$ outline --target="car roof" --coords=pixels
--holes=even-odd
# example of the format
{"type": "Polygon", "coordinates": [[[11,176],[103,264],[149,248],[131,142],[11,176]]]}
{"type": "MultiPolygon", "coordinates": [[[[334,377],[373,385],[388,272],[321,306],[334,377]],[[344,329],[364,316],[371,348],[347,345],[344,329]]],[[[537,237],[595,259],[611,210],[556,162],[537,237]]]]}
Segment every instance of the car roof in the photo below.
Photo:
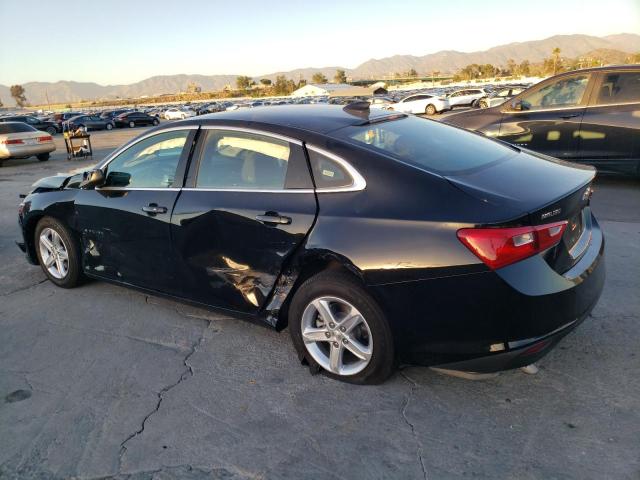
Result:
{"type": "Polygon", "coordinates": [[[191,120],[185,123],[212,124],[219,124],[227,121],[265,124],[304,130],[311,132],[323,134],[345,127],[355,125],[361,125],[370,121],[390,117],[397,116],[397,112],[390,112],[374,109],[357,110],[348,106],[323,104],[302,105],[287,105],[247,108],[204,115],[191,120]]]}

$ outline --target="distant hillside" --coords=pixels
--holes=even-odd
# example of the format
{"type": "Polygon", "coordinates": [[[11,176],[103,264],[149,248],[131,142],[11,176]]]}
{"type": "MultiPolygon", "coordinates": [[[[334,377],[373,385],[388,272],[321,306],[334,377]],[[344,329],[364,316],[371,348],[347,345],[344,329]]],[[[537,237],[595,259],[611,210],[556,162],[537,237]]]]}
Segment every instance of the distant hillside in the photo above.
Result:
{"type": "MultiPolygon", "coordinates": [[[[559,47],[564,58],[589,57],[604,58],[606,63],[622,63],[628,54],[640,52],[640,35],[623,33],[601,37],[582,35],[560,35],[541,40],[514,43],[498,46],[485,51],[470,52],[442,51],[422,56],[402,55],[369,60],[353,69],[340,67],[302,68],[290,71],[267,74],[254,78],[268,78],[273,80],[280,74],[297,81],[302,78],[310,80],[313,74],[321,72],[331,81],[337,69],[343,69],[353,79],[379,78],[414,69],[423,75],[436,70],[442,73],[452,73],[471,63],[505,66],[510,58],[519,63],[525,59],[533,63],[542,61],[554,48],[559,47]]],[[[128,98],[169,94],[185,91],[190,83],[196,83],[205,91],[217,91],[230,84],[235,86],[236,75],[181,75],[156,76],[128,85],[103,85],[70,81],[48,82],[31,82],[23,84],[28,101],[32,104],[75,102],[82,100],[128,98]]],[[[0,98],[6,106],[13,105],[8,86],[0,85],[0,98]]]]}

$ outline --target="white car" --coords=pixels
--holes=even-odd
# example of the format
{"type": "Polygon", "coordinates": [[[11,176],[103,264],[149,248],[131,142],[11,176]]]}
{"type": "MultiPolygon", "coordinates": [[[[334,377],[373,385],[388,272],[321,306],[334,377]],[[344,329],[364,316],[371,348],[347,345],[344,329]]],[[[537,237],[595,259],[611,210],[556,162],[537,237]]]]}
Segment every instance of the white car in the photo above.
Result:
{"type": "Polygon", "coordinates": [[[369,98],[370,108],[387,109],[391,108],[391,105],[394,103],[392,99],[388,97],[374,97],[370,99],[369,98]]]}
{"type": "Polygon", "coordinates": [[[481,88],[476,88],[472,89],[465,89],[456,91],[448,95],[447,98],[449,102],[451,108],[458,107],[466,106],[470,106],[477,100],[488,95],[490,93],[481,88]]]}
{"type": "Polygon", "coordinates": [[[195,112],[191,110],[187,109],[169,108],[164,113],[164,118],[167,120],[174,120],[183,119],[195,116],[195,112]]]}
{"type": "Polygon", "coordinates": [[[488,108],[500,105],[514,96],[517,95],[526,89],[525,87],[507,87],[491,94],[485,97],[480,98],[477,105],[481,108],[488,108]]]}
{"type": "Polygon", "coordinates": [[[403,113],[422,114],[433,115],[444,111],[450,109],[450,106],[448,100],[431,94],[415,94],[404,98],[398,102],[390,105],[390,109],[403,113]]]}
{"type": "Polygon", "coordinates": [[[39,161],[45,161],[49,159],[49,154],[56,149],[52,136],[48,133],[37,130],[24,122],[4,122],[0,124],[0,166],[4,160],[12,158],[27,158],[31,156],[36,156],[39,161]]]}

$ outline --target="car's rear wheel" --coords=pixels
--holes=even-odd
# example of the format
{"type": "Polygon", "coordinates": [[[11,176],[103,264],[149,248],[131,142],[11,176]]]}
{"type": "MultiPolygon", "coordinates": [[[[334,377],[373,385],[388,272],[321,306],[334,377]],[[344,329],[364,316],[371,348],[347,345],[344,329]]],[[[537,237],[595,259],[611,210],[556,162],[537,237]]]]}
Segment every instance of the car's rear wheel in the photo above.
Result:
{"type": "Polygon", "coordinates": [[[112,124],[111,123],[107,123],[105,127],[107,131],[108,130],[112,130],[114,128],[112,124]]]}
{"type": "Polygon", "coordinates": [[[51,126],[46,128],[46,132],[50,135],[53,136],[57,133],[57,129],[55,127],[51,126]]]}
{"type": "Polygon", "coordinates": [[[77,242],[69,230],[59,221],[51,217],[43,217],[35,228],[35,241],[38,260],[45,274],[50,281],[63,288],[71,288],[77,285],[82,275],[79,257],[79,250],[77,242]]]}
{"type": "Polygon", "coordinates": [[[479,103],[479,107],[485,109],[483,108],[488,108],[488,105],[486,101],[484,100],[480,100],[479,103]]]}
{"type": "Polygon", "coordinates": [[[130,121],[129,123],[129,127],[132,128],[136,127],[135,126],[135,122],[134,121],[130,121]]]}
{"type": "Polygon", "coordinates": [[[434,105],[430,104],[426,107],[425,113],[428,115],[434,115],[437,111],[434,105]]]}
{"type": "Polygon", "coordinates": [[[329,377],[351,383],[366,384],[381,383],[390,376],[394,367],[394,349],[392,335],[388,324],[379,306],[363,287],[356,281],[346,274],[327,271],[319,274],[305,281],[296,292],[289,309],[289,328],[293,342],[299,354],[303,358],[314,368],[319,368],[329,377]]]}
{"type": "Polygon", "coordinates": [[[159,125],[159,121],[156,119],[154,120],[152,121],[154,122],[152,122],[154,126],[155,126],[159,125]]]}
{"type": "Polygon", "coordinates": [[[39,154],[35,157],[40,161],[42,162],[44,161],[48,161],[50,157],[50,154],[48,153],[42,153],[44,154],[39,154]]]}

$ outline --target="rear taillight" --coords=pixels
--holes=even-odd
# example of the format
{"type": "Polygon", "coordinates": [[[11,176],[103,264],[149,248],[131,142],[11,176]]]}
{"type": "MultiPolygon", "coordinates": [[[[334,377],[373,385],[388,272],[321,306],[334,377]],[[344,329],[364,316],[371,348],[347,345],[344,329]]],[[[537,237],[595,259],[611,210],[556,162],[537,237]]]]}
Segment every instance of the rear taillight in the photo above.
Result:
{"type": "Polygon", "coordinates": [[[0,143],[3,144],[7,145],[18,144],[22,144],[24,143],[23,140],[19,139],[5,139],[7,140],[2,140],[0,143]]]}
{"type": "Polygon", "coordinates": [[[52,136],[47,135],[49,136],[44,136],[38,137],[38,141],[41,142],[45,142],[52,141],[52,136]]]}
{"type": "Polygon", "coordinates": [[[461,242],[488,266],[494,270],[508,265],[532,256],[556,245],[560,240],[567,225],[567,221],[537,226],[509,228],[478,228],[462,229],[458,231],[457,235],[461,242]]]}

